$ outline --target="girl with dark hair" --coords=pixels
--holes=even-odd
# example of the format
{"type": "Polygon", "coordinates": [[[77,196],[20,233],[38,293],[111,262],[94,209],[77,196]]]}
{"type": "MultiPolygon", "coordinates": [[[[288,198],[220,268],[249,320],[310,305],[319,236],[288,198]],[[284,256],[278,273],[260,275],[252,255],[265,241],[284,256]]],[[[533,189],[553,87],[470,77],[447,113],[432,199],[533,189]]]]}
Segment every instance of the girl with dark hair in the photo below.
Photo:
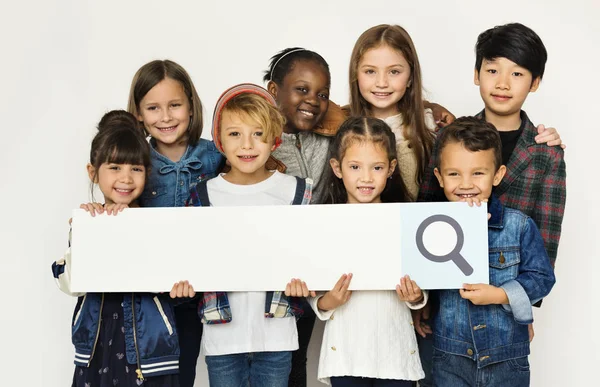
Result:
{"type": "MultiPolygon", "coordinates": [[[[348,290],[352,276],[344,274],[331,291],[311,297],[309,301],[318,318],[326,322],[320,357],[318,375],[319,380],[337,386],[390,386],[407,387],[424,376],[419,357],[416,339],[410,310],[422,308],[427,301],[427,293],[423,291],[407,276],[401,278],[395,291],[358,291],[353,293],[348,290]]],[[[353,117],[344,122],[333,141],[330,150],[330,169],[327,173],[328,190],[326,196],[329,203],[370,203],[409,202],[411,197],[402,179],[397,163],[395,137],[388,125],[379,119],[366,117],[353,117]]],[[[375,223],[368,227],[377,227],[375,223]]]]}
{"type": "MultiPolygon", "coordinates": [[[[322,56],[315,52],[302,48],[295,47],[284,49],[272,57],[269,67],[264,76],[264,80],[270,93],[275,99],[279,109],[286,119],[281,146],[273,152],[273,156],[285,166],[285,174],[312,179],[314,183],[312,203],[322,203],[325,186],[322,177],[327,168],[327,154],[331,139],[345,118],[344,114],[338,106],[329,100],[330,80],[329,66],[322,56]]],[[[307,352],[315,321],[315,314],[305,301],[302,305],[304,312],[297,322],[299,349],[293,352],[292,365],[289,381],[289,387],[306,387],[307,383],[306,367],[307,361],[307,352]]]]}
{"type": "MultiPolygon", "coordinates": [[[[78,298],[72,323],[72,341],[75,347],[75,369],[72,386],[77,387],[95,386],[104,387],[115,386],[178,387],[179,359],[178,337],[174,322],[173,306],[168,294],[132,293],[72,293],[70,289],[71,251],[69,247],[63,258],[55,262],[52,268],[57,284],[62,291],[78,298]]],[[[137,200],[143,191],[150,166],[150,150],[134,116],[124,111],[111,111],[104,116],[98,126],[98,132],[92,142],[89,164],[87,168],[92,187],[97,184],[104,197],[104,204],[95,203],[81,204],[82,208],[94,215],[98,214],[115,215],[129,207],[138,207],[137,200]]],[[[186,283],[179,283],[178,286],[186,288],[185,295],[192,291],[186,283]]]]}
{"type": "Polygon", "coordinates": [[[312,203],[321,203],[324,186],[321,178],[327,163],[326,157],[331,138],[346,117],[339,107],[329,100],[331,78],[328,64],[319,53],[296,47],[283,50],[271,58],[270,65],[264,77],[268,90],[275,99],[279,109],[286,119],[281,146],[273,153],[274,157],[285,165],[287,174],[312,179],[314,184],[312,203]]]}

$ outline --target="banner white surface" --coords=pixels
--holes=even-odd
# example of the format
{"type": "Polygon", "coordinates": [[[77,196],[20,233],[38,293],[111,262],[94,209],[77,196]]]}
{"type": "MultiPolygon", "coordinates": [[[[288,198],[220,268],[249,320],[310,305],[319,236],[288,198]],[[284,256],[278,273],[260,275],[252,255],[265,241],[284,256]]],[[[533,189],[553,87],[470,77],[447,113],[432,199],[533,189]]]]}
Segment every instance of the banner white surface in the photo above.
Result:
{"type": "Polygon", "coordinates": [[[397,204],[181,208],[143,208],[127,209],[116,216],[100,215],[93,217],[83,210],[73,211],[72,234],[72,292],[168,291],[178,280],[189,280],[197,291],[248,291],[283,290],[291,278],[302,278],[311,290],[330,290],[343,273],[353,273],[351,288],[355,290],[394,289],[402,275],[409,274],[424,289],[461,287],[463,283],[488,283],[487,212],[485,206],[472,208],[463,203],[403,203],[397,204]]]}

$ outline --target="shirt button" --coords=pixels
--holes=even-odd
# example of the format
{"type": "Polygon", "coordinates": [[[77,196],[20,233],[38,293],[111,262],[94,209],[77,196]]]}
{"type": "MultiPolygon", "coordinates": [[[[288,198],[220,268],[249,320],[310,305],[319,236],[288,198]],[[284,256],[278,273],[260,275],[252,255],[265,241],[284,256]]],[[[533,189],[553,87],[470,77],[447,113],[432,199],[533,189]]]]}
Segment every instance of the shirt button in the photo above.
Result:
{"type": "Polygon", "coordinates": [[[182,181],[180,181],[180,186],[183,186],[184,184],[184,182],[182,181]]]}
{"type": "Polygon", "coordinates": [[[157,194],[156,191],[152,191],[152,195],[155,196],[157,194]]]}
{"type": "Polygon", "coordinates": [[[335,346],[333,346],[330,348],[334,351],[336,351],[337,350],[335,346]]]}
{"type": "Polygon", "coordinates": [[[467,352],[468,355],[471,356],[472,356],[474,352],[473,351],[472,349],[468,349],[467,352]]]}
{"type": "Polygon", "coordinates": [[[505,258],[502,252],[500,254],[499,261],[501,264],[505,263],[505,258]]]}
{"type": "Polygon", "coordinates": [[[416,351],[415,350],[411,350],[410,352],[411,356],[413,353],[414,355],[416,351]]]}
{"type": "Polygon", "coordinates": [[[330,320],[334,320],[334,316],[332,315],[330,318],[330,320]]]}

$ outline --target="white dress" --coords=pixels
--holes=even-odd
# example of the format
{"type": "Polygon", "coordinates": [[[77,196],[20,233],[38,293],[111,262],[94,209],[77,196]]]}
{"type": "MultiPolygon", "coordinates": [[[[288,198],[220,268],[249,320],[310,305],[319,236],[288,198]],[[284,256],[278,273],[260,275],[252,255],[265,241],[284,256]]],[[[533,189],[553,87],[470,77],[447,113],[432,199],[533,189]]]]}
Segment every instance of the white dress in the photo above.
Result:
{"type": "Polygon", "coordinates": [[[425,290],[423,302],[414,305],[400,301],[395,291],[354,291],[347,303],[332,311],[320,311],[317,307],[318,300],[322,295],[308,299],[319,319],[326,321],[318,368],[318,380],[329,385],[331,376],[351,376],[383,379],[418,380],[424,377],[419,355],[410,309],[421,309],[427,301],[428,295],[425,290]]]}

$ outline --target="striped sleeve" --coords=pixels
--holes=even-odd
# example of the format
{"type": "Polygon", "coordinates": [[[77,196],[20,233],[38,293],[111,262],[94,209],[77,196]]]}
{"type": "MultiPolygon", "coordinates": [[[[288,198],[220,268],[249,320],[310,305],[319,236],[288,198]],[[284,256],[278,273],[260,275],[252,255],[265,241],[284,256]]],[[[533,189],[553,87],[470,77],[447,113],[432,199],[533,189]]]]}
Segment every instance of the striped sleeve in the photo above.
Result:
{"type": "Polygon", "coordinates": [[[72,296],[77,297],[82,296],[86,293],[75,293],[71,292],[71,275],[70,271],[71,263],[71,232],[69,232],[69,246],[64,255],[59,260],[55,261],[52,265],[52,271],[58,288],[66,294],[72,296]]]}

